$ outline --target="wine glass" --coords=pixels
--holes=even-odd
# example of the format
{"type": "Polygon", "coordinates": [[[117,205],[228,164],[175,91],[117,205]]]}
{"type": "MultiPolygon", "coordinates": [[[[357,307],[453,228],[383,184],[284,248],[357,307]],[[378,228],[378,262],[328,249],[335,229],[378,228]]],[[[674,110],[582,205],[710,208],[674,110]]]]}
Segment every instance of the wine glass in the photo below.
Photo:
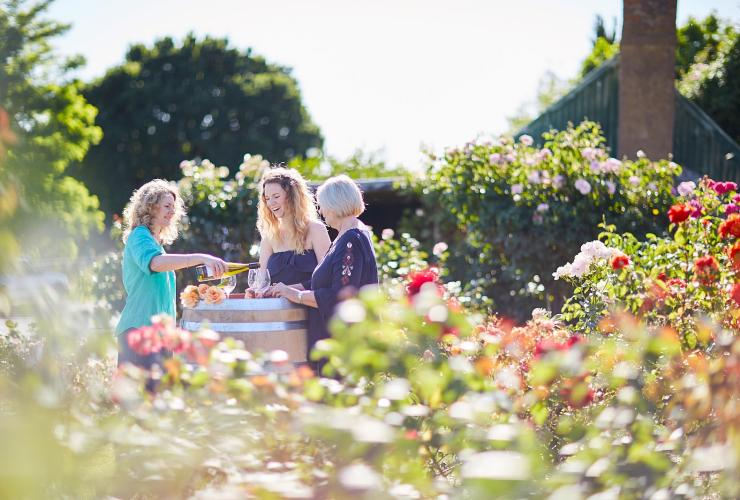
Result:
{"type": "Polygon", "coordinates": [[[271,284],[269,271],[267,269],[260,268],[256,269],[249,269],[247,279],[249,289],[257,293],[264,292],[271,284]]]}
{"type": "Polygon", "coordinates": [[[222,278],[220,282],[220,287],[222,287],[226,295],[227,300],[230,294],[236,287],[237,281],[235,276],[232,275],[222,278]]]}

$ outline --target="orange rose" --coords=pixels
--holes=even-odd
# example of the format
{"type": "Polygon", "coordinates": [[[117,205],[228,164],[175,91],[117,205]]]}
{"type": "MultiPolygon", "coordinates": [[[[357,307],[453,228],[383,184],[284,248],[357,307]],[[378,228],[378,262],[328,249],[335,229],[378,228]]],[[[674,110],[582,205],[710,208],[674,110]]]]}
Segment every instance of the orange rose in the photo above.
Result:
{"type": "Polygon", "coordinates": [[[224,301],[226,297],[224,290],[218,287],[214,286],[210,286],[206,292],[204,301],[208,304],[218,304],[224,301]]]}
{"type": "Polygon", "coordinates": [[[205,284],[199,284],[197,288],[200,299],[205,299],[207,291],[210,287],[209,285],[205,284]]]}
{"type": "Polygon", "coordinates": [[[198,288],[193,285],[189,285],[180,293],[180,298],[182,306],[186,308],[192,308],[196,307],[200,299],[198,288]]]}

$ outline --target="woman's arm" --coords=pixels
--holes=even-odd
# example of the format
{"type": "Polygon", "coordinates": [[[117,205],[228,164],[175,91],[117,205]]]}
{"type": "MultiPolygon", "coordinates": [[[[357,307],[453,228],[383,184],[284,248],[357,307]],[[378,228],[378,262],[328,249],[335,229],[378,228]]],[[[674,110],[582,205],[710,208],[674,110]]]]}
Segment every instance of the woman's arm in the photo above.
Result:
{"type": "Polygon", "coordinates": [[[266,269],[268,261],[270,257],[273,253],[273,249],[269,242],[265,239],[262,239],[260,243],[259,257],[259,261],[261,268],[266,269]]]}
{"type": "Polygon", "coordinates": [[[317,221],[311,223],[311,227],[309,235],[311,240],[311,245],[319,262],[322,260],[330,248],[331,242],[326,226],[322,223],[317,221]]]}
{"type": "Polygon", "coordinates": [[[278,283],[271,288],[270,292],[272,297],[283,297],[294,303],[300,304],[315,308],[319,307],[312,291],[299,290],[296,286],[289,286],[282,283],[278,283]]]}
{"type": "Polygon", "coordinates": [[[213,269],[214,277],[220,277],[227,269],[226,264],[222,259],[206,254],[165,254],[152,257],[149,266],[152,272],[164,272],[177,270],[190,267],[201,264],[205,264],[213,269]]]}

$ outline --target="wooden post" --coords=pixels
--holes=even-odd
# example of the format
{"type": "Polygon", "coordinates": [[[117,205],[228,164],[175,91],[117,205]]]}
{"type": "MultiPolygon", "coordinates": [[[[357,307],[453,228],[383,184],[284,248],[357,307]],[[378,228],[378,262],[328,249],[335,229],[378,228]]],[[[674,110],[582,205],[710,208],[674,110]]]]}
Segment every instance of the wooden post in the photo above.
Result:
{"type": "Polygon", "coordinates": [[[676,16],[677,0],[623,0],[623,26],[620,51],[619,72],[619,110],[618,155],[634,158],[638,150],[643,150],[651,158],[665,158],[673,152],[673,134],[675,109],[675,84],[676,16]]]}

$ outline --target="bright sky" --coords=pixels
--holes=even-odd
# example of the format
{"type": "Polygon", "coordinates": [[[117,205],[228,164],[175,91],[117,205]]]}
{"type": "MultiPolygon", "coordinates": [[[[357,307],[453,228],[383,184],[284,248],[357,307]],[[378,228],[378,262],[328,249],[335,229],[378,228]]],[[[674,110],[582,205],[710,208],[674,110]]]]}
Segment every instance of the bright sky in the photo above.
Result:
{"type": "MultiPolygon", "coordinates": [[[[103,75],[106,69],[122,62],[129,44],[140,42],[151,44],[157,37],[170,36],[179,39],[192,30],[199,36],[227,37],[233,46],[252,49],[272,62],[293,68],[309,112],[324,134],[326,152],[343,159],[356,149],[379,152],[391,165],[419,166],[422,144],[437,150],[466,142],[481,133],[501,133],[507,128],[506,119],[523,103],[534,98],[540,77],[549,69],[564,79],[576,75],[580,62],[590,50],[595,15],[601,14],[610,28],[613,17],[621,21],[621,0],[538,0],[222,0],[117,0],[57,0],[50,9],[50,18],[71,23],[73,28],[57,42],[62,54],[83,54],[88,63],[79,76],[85,80],[103,75]]],[[[740,21],[739,0],[678,0],[678,25],[690,16],[703,17],[715,9],[721,17],[740,21]]]]}

